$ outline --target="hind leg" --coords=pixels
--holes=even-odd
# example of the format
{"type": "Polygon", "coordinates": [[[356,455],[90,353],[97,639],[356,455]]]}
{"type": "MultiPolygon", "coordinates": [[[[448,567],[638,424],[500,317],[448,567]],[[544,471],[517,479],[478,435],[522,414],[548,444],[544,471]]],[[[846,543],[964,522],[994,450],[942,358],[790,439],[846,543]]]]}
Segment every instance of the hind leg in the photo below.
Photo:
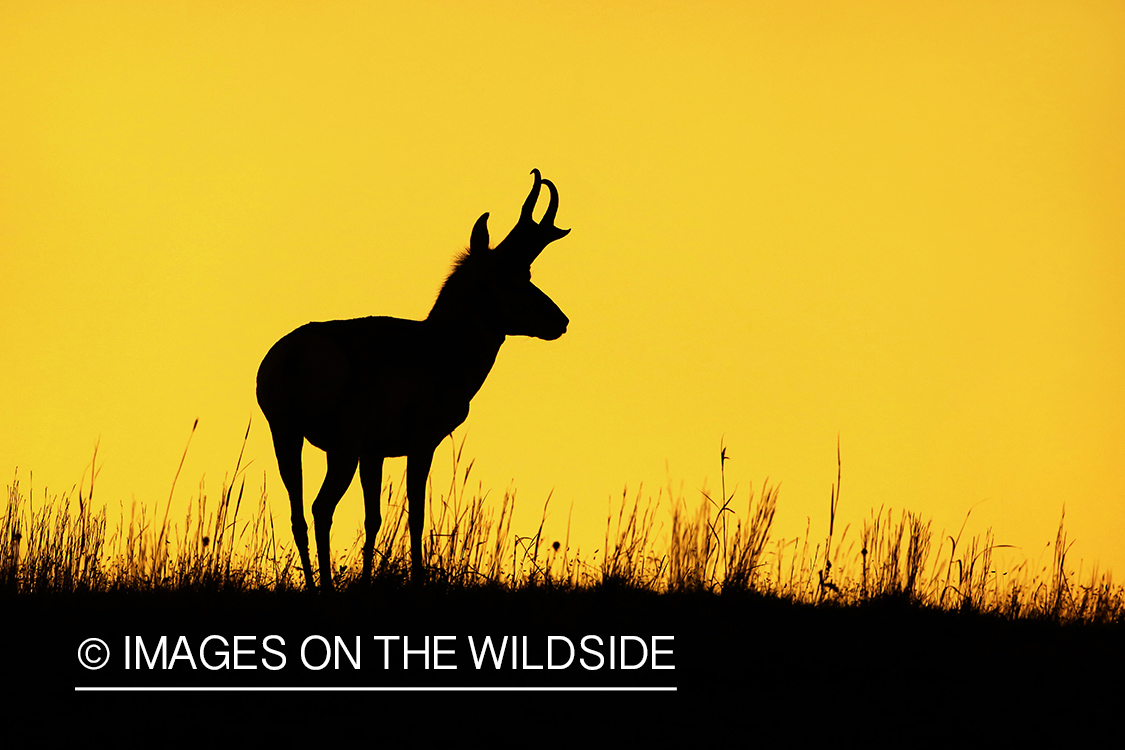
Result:
{"type": "Polygon", "coordinates": [[[363,566],[362,579],[365,583],[370,580],[373,562],[373,551],[378,532],[381,525],[381,513],[380,509],[383,456],[366,455],[360,459],[360,479],[363,491],[365,511],[365,538],[363,550],[363,566]]]}
{"type": "Polygon", "coordinates": [[[321,588],[327,591],[333,589],[330,548],[330,532],[334,510],[353,479],[358,463],[358,457],[337,451],[328,453],[327,470],[325,480],[313,504],[312,509],[318,554],[321,588]]]}
{"type": "Polygon", "coordinates": [[[433,455],[433,448],[409,453],[407,460],[407,485],[408,515],[411,543],[411,552],[412,568],[411,577],[412,583],[421,582],[423,573],[422,541],[424,526],[426,493],[425,492],[433,455]]]}
{"type": "Polygon", "coordinates": [[[310,560],[307,524],[304,517],[303,506],[303,486],[301,457],[304,439],[300,432],[288,432],[282,429],[271,429],[281,478],[289,496],[291,507],[291,522],[294,540],[300,555],[306,586],[310,591],[315,588],[310,560]]]}

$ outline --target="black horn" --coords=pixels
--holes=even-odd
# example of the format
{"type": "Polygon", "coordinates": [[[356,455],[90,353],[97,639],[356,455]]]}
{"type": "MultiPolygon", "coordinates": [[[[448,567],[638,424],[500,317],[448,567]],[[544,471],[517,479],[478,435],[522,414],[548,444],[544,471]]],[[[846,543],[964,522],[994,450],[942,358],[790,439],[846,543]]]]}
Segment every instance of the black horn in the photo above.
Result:
{"type": "Polygon", "coordinates": [[[520,262],[532,263],[548,244],[568,234],[570,230],[557,228],[554,224],[558,209],[559,199],[558,192],[555,186],[550,180],[542,178],[540,170],[533,169],[534,184],[523,204],[517,224],[503,241],[497,246],[497,250],[520,262]],[[548,207],[541,221],[536,223],[532,214],[538,199],[542,185],[547,185],[550,197],[548,207]]]}
{"type": "MultiPolygon", "coordinates": [[[[548,187],[550,196],[549,204],[547,210],[544,215],[541,223],[554,228],[554,223],[558,208],[559,198],[557,190],[553,183],[549,180],[545,179],[541,181],[548,187]]],[[[562,231],[570,231],[568,230],[559,230],[562,231]]]]}
{"type": "Polygon", "coordinates": [[[532,213],[538,198],[542,181],[541,173],[537,168],[530,171],[535,180],[532,188],[522,207],[519,223],[527,223],[534,224],[532,213]]]}

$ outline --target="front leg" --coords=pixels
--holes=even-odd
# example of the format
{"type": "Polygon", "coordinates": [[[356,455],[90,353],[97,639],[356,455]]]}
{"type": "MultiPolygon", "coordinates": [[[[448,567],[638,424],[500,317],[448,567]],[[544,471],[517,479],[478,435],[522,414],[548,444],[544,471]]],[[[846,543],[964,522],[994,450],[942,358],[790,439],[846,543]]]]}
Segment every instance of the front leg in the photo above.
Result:
{"type": "Polygon", "coordinates": [[[359,470],[364,499],[365,513],[365,537],[363,549],[363,563],[362,580],[365,584],[370,580],[373,564],[373,553],[376,540],[381,524],[381,511],[380,506],[383,457],[369,454],[361,457],[359,470]]]}
{"type": "Polygon", "coordinates": [[[425,515],[426,485],[433,457],[433,449],[424,449],[407,455],[407,491],[409,523],[411,540],[412,582],[421,582],[423,573],[423,558],[422,541],[425,515]]]}

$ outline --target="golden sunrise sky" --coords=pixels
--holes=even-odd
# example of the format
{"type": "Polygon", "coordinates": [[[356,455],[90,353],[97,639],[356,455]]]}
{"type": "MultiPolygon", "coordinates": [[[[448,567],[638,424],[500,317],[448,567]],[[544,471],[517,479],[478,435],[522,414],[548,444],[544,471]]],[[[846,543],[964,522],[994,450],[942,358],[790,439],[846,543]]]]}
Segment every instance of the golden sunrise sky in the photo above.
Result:
{"type": "MultiPolygon", "coordinates": [[[[1114,2],[689,2],[258,2],[0,3],[0,470],[41,491],[66,492],[84,477],[98,444],[96,499],[110,503],[110,527],[132,501],[163,509],[193,421],[200,420],[175,492],[174,519],[201,488],[216,498],[251,418],[249,486],[255,495],[263,477],[286,544],[288,506],[253,386],[258,362],[277,338],[307,321],[377,315],[423,318],[478,215],[488,210],[494,243],[514,224],[535,166],[560,187],[558,226],[574,228],[535,262],[534,280],[571,318],[570,332],[555,342],[510,338],[461,430],[476,479],[496,497],[514,486],[521,511],[514,531],[533,532],[550,492],[549,523],[587,553],[602,545],[608,499],[674,486],[691,503],[718,484],[720,440],[728,447],[727,482],[741,508],[766,477],[782,485],[774,538],[825,534],[838,435],[844,452],[840,522],[857,526],[880,506],[914,510],[948,533],[992,531],[1033,562],[1049,555],[1064,503],[1073,559],[1125,572],[1125,4],[1114,2]]],[[[341,553],[362,526],[358,480],[337,511],[333,548],[341,553]]],[[[313,496],[323,473],[322,453],[306,446],[306,496],[313,496]]],[[[443,492],[450,482],[448,441],[439,449],[432,481],[443,492]]],[[[402,459],[387,461],[386,476],[401,478],[402,459]]]]}

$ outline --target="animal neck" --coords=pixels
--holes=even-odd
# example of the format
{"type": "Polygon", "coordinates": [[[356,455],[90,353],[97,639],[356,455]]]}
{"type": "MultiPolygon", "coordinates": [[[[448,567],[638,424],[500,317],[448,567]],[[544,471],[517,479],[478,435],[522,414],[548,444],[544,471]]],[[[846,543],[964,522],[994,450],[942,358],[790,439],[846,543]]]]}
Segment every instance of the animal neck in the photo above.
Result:
{"type": "Polygon", "coordinates": [[[480,388],[494,363],[499,349],[505,339],[505,334],[498,322],[485,313],[477,300],[477,284],[473,282],[482,271],[482,264],[487,258],[468,250],[455,261],[453,269],[443,285],[425,322],[431,329],[435,345],[442,354],[446,371],[459,382],[469,398],[480,388]]]}
{"type": "Polygon", "coordinates": [[[435,352],[441,357],[443,370],[455,382],[466,398],[471,399],[483,384],[494,363],[499,350],[506,337],[500,330],[494,330],[468,311],[443,310],[436,304],[424,323],[429,327],[435,352]]]}

